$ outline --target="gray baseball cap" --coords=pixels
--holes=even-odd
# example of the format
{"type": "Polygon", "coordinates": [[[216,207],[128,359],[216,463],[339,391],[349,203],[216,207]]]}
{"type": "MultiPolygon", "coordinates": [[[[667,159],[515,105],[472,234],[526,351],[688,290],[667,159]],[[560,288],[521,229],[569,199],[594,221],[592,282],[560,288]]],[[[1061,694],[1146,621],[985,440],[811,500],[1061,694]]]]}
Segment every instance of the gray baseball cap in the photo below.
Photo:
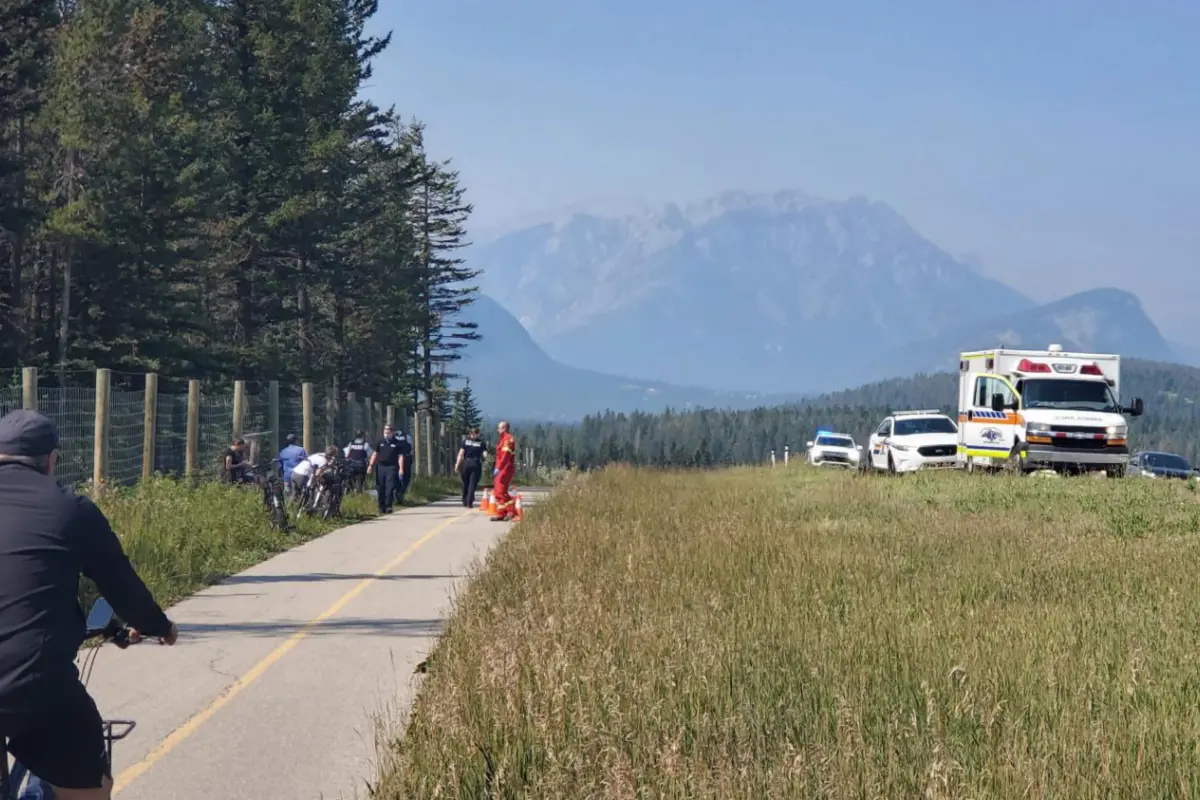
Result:
{"type": "Polygon", "coordinates": [[[57,449],[59,441],[57,428],[52,420],[36,411],[25,409],[18,409],[0,418],[0,455],[34,457],[47,455],[57,449]]]}

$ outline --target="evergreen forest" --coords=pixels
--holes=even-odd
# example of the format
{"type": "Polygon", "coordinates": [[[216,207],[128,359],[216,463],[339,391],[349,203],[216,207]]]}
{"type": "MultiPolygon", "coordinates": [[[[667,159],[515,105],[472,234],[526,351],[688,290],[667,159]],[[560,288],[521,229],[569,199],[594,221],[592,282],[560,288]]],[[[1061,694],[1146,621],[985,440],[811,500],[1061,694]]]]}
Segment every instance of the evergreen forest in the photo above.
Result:
{"type": "Polygon", "coordinates": [[[0,5],[0,373],[22,366],[39,366],[43,381],[89,380],[95,367],[227,383],[231,379],[309,380],[404,404],[422,394],[427,402],[445,404],[445,378],[461,347],[479,335],[461,312],[472,301],[471,272],[458,256],[471,208],[452,162],[436,158],[427,150],[425,124],[395,108],[378,108],[359,94],[391,37],[367,34],[376,0],[1,0],[0,5]]]}

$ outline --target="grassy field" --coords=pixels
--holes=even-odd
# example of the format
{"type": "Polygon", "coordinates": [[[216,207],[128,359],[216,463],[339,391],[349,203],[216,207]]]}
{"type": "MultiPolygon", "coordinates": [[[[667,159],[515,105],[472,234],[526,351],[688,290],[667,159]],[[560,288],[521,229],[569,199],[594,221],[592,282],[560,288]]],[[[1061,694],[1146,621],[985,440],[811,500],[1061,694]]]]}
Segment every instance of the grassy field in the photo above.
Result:
{"type": "MultiPolygon", "coordinates": [[[[259,493],[255,488],[225,486],[217,483],[193,484],[164,478],[141,483],[104,498],[100,504],[135,567],[164,607],[209,584],[254,565],[282,551],[344,525],[377,516],[376,500],[365,494],[350,495],[343,502],[343,520],[327,522],[305,518],[295,522],[297,529],[287,534],[272,530],[259,493]]],[[[415,479],[406,496],[405,505],[418,505],[455,493],[461,488],[456,478],[415,479]]],[[[84,590],[85,600],[90,601],[93,591],[89,585],[84,590]]]]}
{"type": "Polygon", "coordinates": [[[462,597],[429,666],[408,729],[385,746],[384,770],[374,796],[386,798],[494,798],[1195,797],[1200,789],[1200,498],[1186,482],[928,475],[864,477],[799,468],[681,475],[613,469],[566,487],[515,527],[462,597]]]}

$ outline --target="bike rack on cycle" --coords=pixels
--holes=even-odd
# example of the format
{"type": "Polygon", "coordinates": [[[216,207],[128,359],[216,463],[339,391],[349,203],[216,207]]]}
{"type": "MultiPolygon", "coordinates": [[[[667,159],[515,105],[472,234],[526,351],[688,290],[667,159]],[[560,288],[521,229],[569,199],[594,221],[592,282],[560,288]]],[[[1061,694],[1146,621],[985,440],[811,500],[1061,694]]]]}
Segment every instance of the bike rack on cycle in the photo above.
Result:
{"type": "MultiPolygon", "coordinates": [[[[85,641],[99,638],[100,642],[85,655],[80,674],[81,679],[86,686],[99,651],[103,642],[110,641],[122,650],[141,641],[130,639],[130,629],[119,620],[106,600],[99,598],[89,613],[86,624],[85,641]]],[[[24,765],[14,759],[13,766],[9,768],[8,737],[5,733],[0,739],[4,746],[3,756],[0,760],[0,800],[53,800],[54,794],[50,786],[28,770],[24,765]]],[[[108,762],[111,770],[113,762],[113,743],[127,737],[137,725],[134,720],[103,720],[103,731],[108,762]]]]}

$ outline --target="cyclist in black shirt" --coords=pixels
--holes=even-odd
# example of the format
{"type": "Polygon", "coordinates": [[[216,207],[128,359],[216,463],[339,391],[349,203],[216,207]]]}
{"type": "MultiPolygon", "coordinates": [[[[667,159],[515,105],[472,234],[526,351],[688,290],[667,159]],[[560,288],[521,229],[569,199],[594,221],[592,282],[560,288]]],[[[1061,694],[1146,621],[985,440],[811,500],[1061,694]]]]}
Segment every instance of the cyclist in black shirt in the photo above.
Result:
{"type": "Polygon", "coordinates": [[[375,470],[378,507],[381,515],[392,513],[394,497],[399,476],[399,466],[401,455],[401,448],[394,435],[393,425],[386,425],[381,439],[377,444],[370,460],[368,471],[375,470]]]}
{"type": "Polygon", "coordinates": [[[488,452],[487,443],[481,439],[479,429],[475,428],[470,431],[469,436],[465,437],[457,457],[455,470],[460,472],[463,486],[462,493],[462,501],[465,508],[474,508],[475,493],[482,474],[482,467],[483,461],[488,452]]]}
{"type": "Polygon", "coordinates": [[[73,663],[84,638],[85,618],[77,597],[81,573],[91,578],[118,615],[143,635],[161,638],[164,644],[174,644],[179,634],[176,625],[168,619],[132,566],[109,522],[92,501],[58,485],[54,475],[58,452],[58,432],[52,421],[34,411],[18,410],[0,419],[0,536],[0,730],[7,738],[10,752],[64,798],[109,798],[113,769],[106,756],[103,722],[73,663]]]}

